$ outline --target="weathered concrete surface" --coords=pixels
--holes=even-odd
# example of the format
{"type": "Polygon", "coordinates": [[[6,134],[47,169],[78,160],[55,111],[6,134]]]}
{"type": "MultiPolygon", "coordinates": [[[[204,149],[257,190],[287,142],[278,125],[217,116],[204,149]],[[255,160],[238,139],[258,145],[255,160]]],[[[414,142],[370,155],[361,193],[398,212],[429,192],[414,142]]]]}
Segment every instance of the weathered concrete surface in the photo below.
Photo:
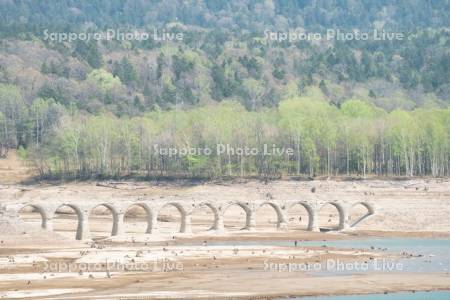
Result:
{"type": "Polygon", "coordinates": [[[53,219],[57,210],[63,207],[72,209],[77,216],[78,222],[76,240],[90,239],[89,224],[89,215],[95,208],[102,206],[108,209],[113,217],[113,227],[110,235],[115,236],[124,234],[124,217],[129,208],[136,205],[142,207],[147,215],[147,233],[155,233],[158,228],[158,215],[161,209],[167,206],[173,206],[178,210],[181,216],[180,233],[192,233],[191,224],[191,216],[196,209],[207,207],[211,210],[214,216],[214,222],[211,228],[219,234],[224,231],[224,213],[232,206],[240,206],[245,212],[246,224],[245,229],[251,231],[256,228],[256,216],[260,207],[267,206],[273,208],[276,213],[278,230],[286,230],[288,219],[288,212],[293,206],[300,205],[304,207],[308,214],[308,231],[319,231],[318,218],[319,211],[326,205],[332,205],[337,209],[339,216],[338,230],[345,230],[355,226],[368,217],[374,215],[375,209],[373,205],[367,201],[360,201],[350,202],[334,200],[325,200],[318,197],[298,197],[303,199],[276,200],[272,199],[246,201],[232,200],[203,200],[172,196],[163,198],[153,198],[139,197],[135,200],[125,199],[87,200],[74,198],[61,200],[53,199],[40,199],[24,201],[9,201],[0,207],[0,222],[20,223],[19,212],[26,207],[31,207],[41,215],[42,220],[41,227],[46,230],[53,231],[53,219]],[[355,221],[349,221],[349,210],[356,205],[361,205],[367,208],[367,213],[355,221]]]}

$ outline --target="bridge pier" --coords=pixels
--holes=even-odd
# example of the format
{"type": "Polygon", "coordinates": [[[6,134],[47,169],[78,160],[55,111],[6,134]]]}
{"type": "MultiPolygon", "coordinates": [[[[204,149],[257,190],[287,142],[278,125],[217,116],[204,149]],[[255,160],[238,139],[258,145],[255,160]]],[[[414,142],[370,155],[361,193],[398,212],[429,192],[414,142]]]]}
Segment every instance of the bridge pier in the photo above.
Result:
{"type": "Polygon", "coordinates": [[[346,207],[342,206],[341,205],[341,209],[339,209],[340,220],[339,223],[338,230],[345,230],[350,228],[348,217],[349,219],[349,216],[348,211],[346,207]]]}
{"type": "Polygon", "coordinates": [[[280,222],[278,222],[277,227],[277,229],[281,231],[285,231],[288,230],[288,223],[284,221],[280,222]]]}
{"type": "Polygon", "coordinates": [[[76,239],[79,240],[83,240],[90,239],[91,233],[90,234],[89,223],[89,218],[88,220],[89,215],[89,211],[83,211],[82,213],[78,214],[78,226],[76,234],[76,239]]]}
{"type": "Polygon", "coordinates": [[[117,204],[102,201],[81,203],[76,200],[52,203],[36,201],[12,203],[8,205],[0,206],[0,221],[9,217],[15,219],[19,219],[21,209],[28,206],[34,208],[41,216],[41,228],[48,231],[54,230],[54,220],[55,214],[60,207],[69,207],[76,213],[78,221],[76,236],[76,240],[84,240],[92,238],[89,226],[89,213],[98,206],[102,205],[108,208],[113,214],[113,225],[111,231],[112,236],[125,234],[124,221],[125,213],[131,204],[143,207],[147,213],[147,224],[146,233],[155,233],[158,229],[158,213],[161,208],[167,205],[171,205],[177,208],[181,217],[179,233],[192,234],[191,214],[199,207],[205,205],[211,208],[215,218],[210,230],[220,234],[225,231],[224,220],[226,210],[231,206],[236,205],[242,208],[245,212],[246,221],[243,230],[252,231],[256,230],[256,215],[262,206],[269,205],[277,212],[277,230],[288,230],[288,212],[295,205],[302,205],[308,213],[309,218],[307,231],[320,231],[318,218],[320,209],[325,205],[333,205],[339,212],[339,222],[337,230],[348,230],[375,213],[374,205],[366,201],[362,201],[350,204],[342,201],[323,201],[314,203],[310,201],[289,201],[282,203],[278,201],[255,201],[251,202],[231,201],[205,202],[188,202],[169,199],[151,201],[129,202],[117,204]],[[367,213],[353,222],[349,218],[349,214],[354,205],[362,205],[367,208],[367,213]]]}
{"type": "Polygon", "coordinates": [[[320,229],[318,223],[318,215],[316,209],[313,209],[309,214],[309,220],[307,230],[310,231],[316,232],[320,232],[320,229]]]}
{"type": "Polygon", "coordinates": [[[155,233],[158,229],[158,213],[153,211],[150,215],[148,221],[147,229],[146,233],[155,233]]]}
{"type": "Polygon", "coordinates": [[[211,230],[213,230],[217,232],[217,233],[221,233],[225,231],[224,224],[224,216],[221,214],[216,213],[215,215],[215,219],[214,224],[211,228],[211,230]]]}
{"type": "Polygon", "coordinates": [[[48,217],[44,217],[42,220],[42,229],[49,231],[53,231],[53,218],[48,217]]]}
{"type": "Polygon", "coordinates": [[[121,235],[125,233],[124,228],[124,216],[125,214],[121,212],[117,213],[114,213],[113,218],[113,226],[111,235],[114,236],[116,236],[121,235]]]}
{"type": "Polygon", "coordinates": [[[249,231],[255,231],[256,229],[256,220],[254,212],[250,210],[247,210],[246,215],[246,225],[245,229],[249,231]]]}
{"type": "Polygon", "coordinates": [[[183,215],[182,213],[181,224],[180,233],[191,234],[192,234],[191,216],[190,214],[184,213],[183,215]]]}
{"type": "Polygon", "coordinates": [[[277,212],[277,229],[281,231],[289,230],[288,229],[288,219],[287,214],[284,209],[283,209],[275,211],[277,212]]]}

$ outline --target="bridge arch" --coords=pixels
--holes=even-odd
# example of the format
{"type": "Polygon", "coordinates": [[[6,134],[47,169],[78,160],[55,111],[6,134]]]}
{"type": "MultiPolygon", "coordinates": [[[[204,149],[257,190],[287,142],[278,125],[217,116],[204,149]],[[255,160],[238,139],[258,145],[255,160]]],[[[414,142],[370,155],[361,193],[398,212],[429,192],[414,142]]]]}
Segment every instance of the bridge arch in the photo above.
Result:
{"type": "Polygon", "coordinates": [[[307,230],[310,231],[314,230],[315,225],[317,220],[316,221],[317,216],[313,206],[309,203],[305,201],[295,201],[288,203],[286,206],[287,212],[288,212],[294,207],[298,205],[302,206],[306,211],[308,216],[308,219],[307,230]]]}
{"type": "Polygon", "coordinates": [[[79,206],[69,203],[64,203],[60,205],[53,211],[53,215],[52,217],[54,218],[60,209],[66,207],[71,208],[71,210],[75,212],[77,219],[76,239],[79,240],[83,240],[81,239],[85,238],[84,233],[85,229],[88,229],[84,226],[85,221],[85,217],[82,210],[79,206]]]}
{"type": "Polygon", "coordinates": [[[351,206],[348,213],[349,213],[348,219],[349,225],[349,227],[354,227],[365,219],[374,214],[375,212],[374,206],[371,204],[365,201],[360,201],[351,205],[351,206]],[[355,221],[351,220],[351,215],[353,208],[360,206],[361,206],[365,208],[367,212],[361,216],[357,217],[355,221]]]}
{"type": "MultiPolygon", "coordinates": [[[[51,229],[51,225],[49,221],[49,218],[45,209],[45,208],[38,204],[26,204],[22,206],[17,211],[19,215],[27,208],[31,208],[40,214],[41,218],[41,228],[44,229],[51,229]]],[[[22,221],[24,221],[23,218],[22,221]]]]}
{"type": "Polygon", "coordinates": [[[254,228],[255,222],[254,215],[253,217],[253,212],[249,206],[249,204],[244,202],[238,201],[234,201],[227,204],[223,207],[222,212],[223,219],[225,219],[226,212],[230,209],[230,207],[236,206],[241,208],[244,212],[246,216],[246,219],[245,226],[240,229],[250,229],[254,228]]]}
{"type": "Polygon", "coordinates": [[[249,203],[247,203],[239,201],[234,201],[236,202],[231,202],[226,205],[223,209],[223,213],[224,213],[232,206],[238,206],[242,208],[245,212],[251,212],[251,210],[249,206],[249,203]]]}
{"type": "MultiPolygon", "coordinates": [[[[120,227],[119,213],[116,207],[113,205],[109,203],[99,203],[92,207],[89,211],[89,218],[92,218],[94,214],[94,210],[95,210],[100,207],[104,207],[108,209],[112,216],[112,223],[111,236],[115,236],[119,234],[119,225],[120,227]]],[[[92,220],[90,220],[91,222],[89,223],[93,224],[92,220]]]]}
{"type": "Polygon", "coordinates": [[[216,230],[222,227],[220,223],[220,219],[219,208],[214,205],[213,203],[206,201],[196,204],[191,214],[193,218],[194,216],[195,218],[196,213],[203,210],[203,208],[207,207],[209,211],[212,212],[213,218],[213,219],[211,226],[206,230],[208,231],[212,230],[216,230]]]}
{"type": "Polygon", "coordinates": [[[133,203],[126,207],[124,211],[124,217],[125,219],[127,217],[127,213],[134,207],[138,207],[144,210],[146,215],[146,228],[145,233],[151,233],[154,228],[156,225],[156,216],[154,211],[150,206],[145,203],[144,203],[138,202],[140,203],[133,203]]]}
{"type": "Polygon", "coordinates": [[[256,209],[255,211],[256,215],[260,209],[263,207],[270,207],[275,211],[277,218],[277,222],[276,224],[278,229],[282,225],[280,224],[285,223],[285,219],[281,208],[278,204],[278,203],[267,201],[264,202],[259,204],[256,209]]]}
{"type": "MultiPolygon", "coordinates": [[[[145,220],[141,217],[141,226],[146,226],[145,233],[153,233],[157,227],[158,216],[163,208],[170,206],[180,213],[180,219],[175,220],[176,227],[180,221],[179,233],[191,233],[192,215],[202,208],[208,207],[211,212],[208,222],[202,221],[201,225],[208,226],[213,223],[208,230],[215,230],[220,231],[224,229],[225,214],[235,205],[241,210],[234,215],[233,221],[241,220],[245,215],[245,225],[242,229],[255,229],[257,213],[262,214],[261,208],[269,205],[276,213],[277,227],[287,224],[289,211],[298,205],[305,209],[308,217],[307,230],[318,230],[320,225],[324,226],[326,224],[319,224],[319,212],[322,211],[322,215],[328,211],[325,206],[333,206],[333,217],[337,221],[332,223],[337,225],[330,230],[340,230],[354,227],[367,218],[375,214],[375,207],[373,203],[363,200],[350,203],[334,200],[326,201],[315,199],[281,202],[269,199],[261,201],[194,201],[179,201],[170,198],[164,199],[126,201],[119,204],[98,201],[94,202],[59,201],[54,203],[34,202],[15,202],[9,208],[14,215],[20,215],[20,211],[31,207],[36,214],[33,218],[34,226],[40,221],[40,227],[49,230],[53,229],[53,220],[58,214],[65,213],[59,210],[64,207],[71,209],[71,214],[63,218],[71,222],[77,222],[76,239],[84,239],[90,236],[89,225],[89,213],[101,206],[105,207],[112,213],[113,221],[111,235],[121,234],[120,228],[124,229],[123,222],[126,214],[132,206],[141,207],[145,212],[145,220]],[[356,207],[358,207],[359,215],[355,216],[356,207]],[[39,221],[37,213],[42,217],[39,221]],[[76,220],[73,219],[76,214],[76,220]],[[353,215],[349,214],[353,211],[353,215]]],[[[59,226],[59,230],[67,231],[66,221],[63,229],[59,226]]],[[[175,211],[168,216],[178,215],[175,211]]],[[[234,223],[231,227],[236,227],[234,223]]],[[[304,213],[302,209],[302,217],[304,213]]]]}
{"type": "MultiPolygon", "coordinates": [[[[347,216],[345,207],[341,204],[335,201],[331,201],[323,204],[318,210],[317,215],[324,207],[328,206],[332,206],[335,207],[338,213],[338,220],[339,218],[338,224],[336,228],[333,229],[336,230],[341,230],[345,228],[345,225],[347,220],[347,216]]],[[[330,230],[334,230],[332,229],[327,229],[330,230]]],[[[319,226],[320,228],[320,223],[319,226]]]]}
{"type": "Polygon", "coordinates": [[[179,232],[182,233],[186,233],[190,231],[190,215],[189,217],[187,211],[185,208],[181,203],[172,201],[170,202],[165,203],[158,208],[157,213],[157,218],[159,217],[161,210],[167,207],[175,207],[178,211],[180,214],[180,223],[179,232]]]}

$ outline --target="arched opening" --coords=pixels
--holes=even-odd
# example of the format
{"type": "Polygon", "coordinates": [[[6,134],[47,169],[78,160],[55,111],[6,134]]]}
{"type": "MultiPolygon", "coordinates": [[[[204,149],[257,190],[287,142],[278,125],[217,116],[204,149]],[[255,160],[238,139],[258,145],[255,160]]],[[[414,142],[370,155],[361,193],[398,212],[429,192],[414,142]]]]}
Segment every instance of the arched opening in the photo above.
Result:
{"type": "Polygon", "coordinates": [[[89,227],[92,239],[101,239],[109,237],[116,234],[114,231],[114,224],[117,220],[117,213],[113,207],[107,204],[100,204],[91,209],[89,216],[89,227]]]}
{"type": "Polygon", "coordinates": [[[224,226],[225,230],[230,231],[236,231],[241,230],[246,228],[247,224],[247,216],[248,208],[242,204],[238,203],[234,203],[229,206],[228,206],[224,212],[223,218],[224,220],[224,226]]]}
{"type": "Polygon", "coordinates": [[[324,204],[319,210],[318,215],[318,224],[321,231],[330,231],[339,230],[341,225],[343,224],[342,215],[343,214],[341,206],[332,202],[324,204]]]}
{"type": "Polygon", "coordinates": [[[130,233],[136,233],[140,234],[145,233],[151,233],[151,212],[149,208],[143,204],[134,204],[128,207],[124,215],[124,220],[125,232],[130,233]]]}
{"type": "Polygon", "coordinates": [[[350,209],[348,219],[350,227],[353,227],[357,225],[365,219],[370,216],[374,214],[374,210],[372,206],[368,203],[364,202],[358,202],[353,205],[350,209]]]}
{"type": "Polygon", "coordinates": [[[82,222],[81,224],[82,217],[82,213],[80,209],[76,206],[68,204],[63,204],[56,209],[53,219],[53,230],[61,235],[66,237],[71,238],[75,232],[76,239],[80,239],[82,228],[82,222]]]}
{"type": "Polygon", "coordinates": [[[195,208],[191,215],[192,232],[194,233],[205,232],[213,229],[216,222],[217,209],[212,205],[208,203],[202,203],[195,208]]]}
{"type": "Polygon", "coordinates": [[[19,218],[25,223],[26,227],[27,230],[31,231],[35,231],[39,229],[46,229],[47,225],[46,222],[46,218],[45,211],[40,207],[36,205],[31,205],[31,204],[23,207],[19,210],[18,215],[19,213],[19,218]]]}
{"type": "Polygon", "coordinates": [[[279,220],[280,216],[279,207],[274,204],[270,203],[263,203],[258,209],[256,213],[256,229],[262,231],[274,231],[277,227],[279,220]]]}
{"type": "Polygon", "coordinates": [[[310,230],[312,225],[310,223],[312,220],[312,208],[307,204],[300,202],[298,202],[291,205],[288,209],[287,217],[288,219],[288,228],[291,230],[310,230]]]}
{"type": "Polygon", "coordinates": [[[180,232],[182,228],[183,216],[184,212],[183,208],[179,205],[175,203],[168,203],[159,209],[157,218],[158,224],[158,233],[165,234],[169,235],[180,232]]]}

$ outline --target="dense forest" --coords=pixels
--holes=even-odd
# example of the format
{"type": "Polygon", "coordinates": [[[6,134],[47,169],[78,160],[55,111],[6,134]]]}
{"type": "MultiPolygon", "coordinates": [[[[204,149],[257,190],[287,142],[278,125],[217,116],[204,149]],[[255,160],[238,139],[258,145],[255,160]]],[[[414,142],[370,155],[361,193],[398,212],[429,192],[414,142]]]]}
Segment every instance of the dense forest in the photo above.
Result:
{"type": "Polygon", "coordinates": [[[215,178],[227,176],[246,176],[277,177],[285,175],[326,175],[449,176],[450,140],[450,1],[265,0],[221,1],[214,0],[130,1],[34,1],[0,0],[0,156],[7,156],[9,149],[15,149],[45,177],[88,178],[98,176],[174,176],[215,178]],[[404,34],[407,38],[400,40],[367,40],[273,41],[265,39],[265,32],[287,32],[293,29],[324,34],[330,28],[348,32],[381,29],[404,34]],[[182,40],[93,40],[55,41],[46,37],[47,32],[93,33],[106,31],[111,28],[124,32],[141,31],[183,35],[182,40]],[[213,148],[212,154],[164,155],[156,150],[155,145],[167,148],[213,148]],[[258,155],[242,155],[235,153],[216,153],[218,144],[261,150],[258,155]],[[261,155],[264,145],[293,150],[293,154],[261,155]]]}

